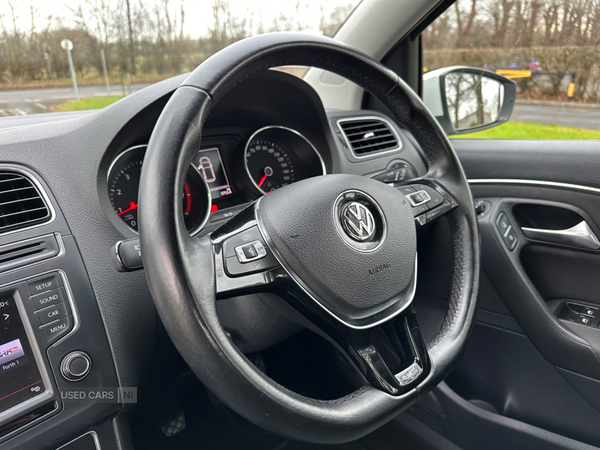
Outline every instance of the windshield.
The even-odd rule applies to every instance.
[[[182,0],[47,0],[43,1],[3,0],[0,17],[0,117],[48,112],[98,109],[150,84],[192,70],[206,58],[235,41],[257,34],[273,31],[303,31],[332,36],[360,1],[356,0],[301,1],[293,0],[220,0],[204,1]],[[283,68],[297,75],[303,75],[305,68]]]

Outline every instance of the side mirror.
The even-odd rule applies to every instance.
[[[454,66],[425,73],[423,79],[423,99],[425,104],[436,118],[448,136],[449,135],[474,132],[495,126],[505,122],[509,119],[513,108],[516,94],[516,85],[512,80],[487,70],[472,67]]]

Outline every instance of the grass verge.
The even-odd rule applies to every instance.
[[[17,79],[10,81],[0,79],[0,91],[27,89],[37,89],[63,87],[72,87],[72,81],[70,77],[64,78],[54,78],[45,80],[27,81],[21,79]],[[151,73],[146,74],[140,73],[130,76],[130,80],[131,84],[140,83],[152,84],[180,74],[183,72],[168,72],[163,74]],[[83,77],[77,75],[77,83],[79,87],[86,86],[104,86],[105,80],[101,74],[90,74]],[[118,74],[113,74],[109,76],[109,81],[112,88],[120,87],[123,80]]]
[[[543,124],[521,121],[510,121],[501,125],[485,130],[473,133],[463,134],[452,136],[452,138],[461,139],[544,139],[589,140],[600,140],[600,130],[594,130],[571,127],[561,126],[553,124]]]
[[[124,97],[120,96],[113,96],[109,97],[96,97],[84,99],[77,101],[69,101],[55,106],[56,111],[76,111],[96,109],[101,109],[117,101]]]

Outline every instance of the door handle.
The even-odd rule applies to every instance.
[[[600,242],[585,220],[571,228],[563,230],[553,230],[522,227],[521,230],[526,237],[532,240],[543,242],[580,248],[596,250],[600,249]]]

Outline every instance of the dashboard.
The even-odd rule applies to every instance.
[[[156,361],[153,350],[165,339],[141,265],[138,212],[139,181],[147,148],[160,113],[185,75],[152,85],[100,111],[71,114],[49,114],[0,122],[0,217],[11,217],[0,229],[0,448],[58,448],[74,440],[90,449],[116,449],[123,424],[122,414],[134,406],[124,388],[143,389],[145,378],[166,361]],[[189,234],[208,235],[260,197],[293,182],[332,173],[348,173],[372,177],[384,183],[398,182],[426,174],[424,158],[411,135],[391,120],[384,110],[326,111],[315,91],[301,79],[278,70],[267,70],[243,81],[214,105],[203,129],[203,137],[191,161],[178,199]],[[220,318],[242,352],[265,348],[290,335],[290,322],[270,323],[268,337],[259,339],[265,323],[261,300],[250,296],[237,303],[235,299],[219,301]],[[75,393],[114,395],[115,401],[76,401]],[[2,209],[27,201],[28,214]]]

